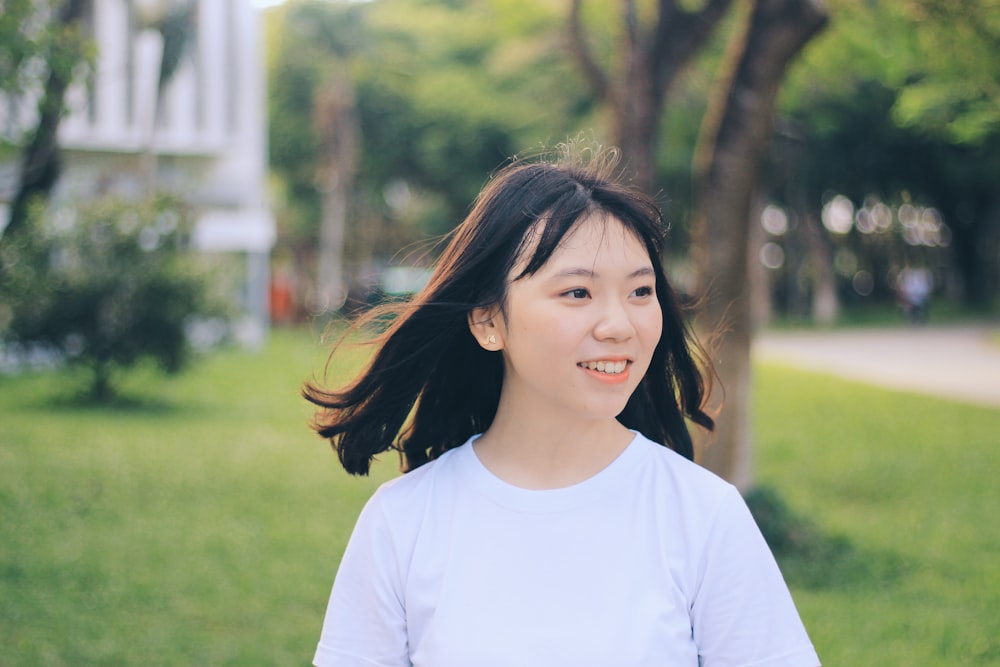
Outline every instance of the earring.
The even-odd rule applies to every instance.
[[[486,344],[491,345],[496,344],[496,336],[491,334],[486,340]]]

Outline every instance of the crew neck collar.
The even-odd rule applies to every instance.
[[[616,488],[619,480],[641,460],[644,449],[641,444],[644,439],[638,432],[632,431],[633,438],[623,451],[609,464],[594,475],[578,483],[566,487],[540,490],[519,487],[502,480],[485,467],[471,445],[480,435],[473,436],[456,452],[462,470],[466,473],[463,477],[474,491],[507,508],[526,513],[540,513],[564,511],[601,498],[609,489]]]

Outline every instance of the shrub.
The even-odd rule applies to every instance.
[[[114,396],[112,374],[145,359],[153,359],[164,372],[179,372],[192,353],[184,331],[192,319],[223,315],[222,300],[211,297],[209,275],[196,253],[188,248],[192,223],[189,208],[174,198],[158,195],[139,202],[110,197],[44,211],[36,208],[26,226],[0,244],[0,331],[7,346],[43,348],[68,363],[84,367],[90,371],[89,391],[93,398],[104,401]]]

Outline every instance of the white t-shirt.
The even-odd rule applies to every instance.
[[[572,487],[550,490],[528,490],[509,485],[486,470],[468,443],[379,488],[361,513],[336,577],[314,663],[320,667],[734,667],[817,667],[819,662],[776,564],[739,493],[730,484],[638,433],[623,453],[599,474]]]

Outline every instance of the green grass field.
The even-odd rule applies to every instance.
[[[326,353],[307,333],[276,332],[263,355],[226,350],[201,361],[189,373],[169,380],[144,372],[127,379],[128,398],[109,408],[85,407],[71,400],[74,387],[63,373],[0,378],[0,665],[307,665],[312,656],[333,574],[357,512],[375,486],[395,473],[391,457],[368,479],[348,478],[326,445],[305,428],[312,410],[296,395],[303,379],[322,368]],[[782,561],[804,620],[826,665],[1000,665],[1000,525],[993,514],[1000,505],[1000,412],[889,392],[778,367],[759,367],[756,406],[758,477],[807,522],[811,541],[821,545]]]
[[[775,487],[795,510],[815,522],[830,540],[846,540],[825,562],[808,563],[793,558],[786,569],[798,606],[826,665],[1000,665],[1000,524],[995,515],[1000,506],[1000,411],[882,390],[784,368],[767,366],[759,368],[755,402],[758,439],[757,466],[759,482]]]

